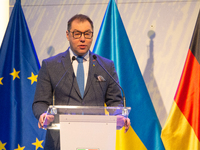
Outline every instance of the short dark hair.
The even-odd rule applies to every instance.
[[[67,28],[68,32],[71,28],[71,25],[74,20],[78,20],[82,22],[87,21],[88,21],[91,25],[93,31],[93,23],[91,19],[87,16],[82,14],[77,14],[71,18],[68,22]]]

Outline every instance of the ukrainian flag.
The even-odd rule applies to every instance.
[[[162,141],[160,137],[161,133],[161,127],[152,103],[149,95],[144,81],[137,62],[130,43],[127,35],[122,21],[116,4],[114,0],[110,0],[102,22],[94,48],[93,52],[114,61],[117,72],[119,77],[119,81],[126,95],[126,101],[127,107],[131,107],[131,111],[129,117],[131,121],[131,126],[128,132],[124,135],[124,130],[117,131],[116,150],[163,150],[164,148]]]

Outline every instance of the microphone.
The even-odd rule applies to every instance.
[[[120,85],[118,83],[110,74],[99,62],[97,59],[97,56],[95,55],[93,55],[93,57],[104,70],[112,79],[118,86],[122,91],[123,93],[123,99],[124,107],[126,107],[126,100],[124,91]]]
[[[65,72],[61,78],[56,85],[54,90],[53,93],[53,107],[55,104],[55,91],[57,87],[60,83],[66,74],[68,70],[66,71]],[[72,60],[71,65],[75,59],[76,61],[76,57],[74,56],[73,55]]]

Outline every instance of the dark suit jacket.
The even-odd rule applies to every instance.
[[[93,54],[91,51],[89,55],[90,55],[89,69],[88,77],[83,98],[81,96],[76,78],[73,69],[70,58],[69,50],[66,51],[55,56],[51,57],[47,59],[42,61],[42,66],[39,72],[34,101],[32,106],[35,117],[39,120],[40,115],[46,111],[49,105],[52,105],[52,99],[54,89],[55,91],[55,105],[63,105],[86,106],[104,106],[104,102],[108,106],[123,106],[122,97],[120,88],[116,84],[103,69],[93,58]],[[52,150],[59,149],[59,132],[47,130],[46,140],[45,145],[45,149]],[[116,72],[113,61],[107,59],[95,54],[100,64],[118,81],[117,73]],[[106,81],[102,82],[97,81],[97,76],[101,75]],[[58,82],[62,77],[61,81],[58,85]],[[47,144],[49,146],[47,149]],[[62,79],[63,74],[64,76]]]

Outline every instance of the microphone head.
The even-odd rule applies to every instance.
[[[72,58],[72,61],[76,60],[76,57],[74,55]]]
[[[96,61],[97,56],[95,55],[93,55],[93,57]]]

